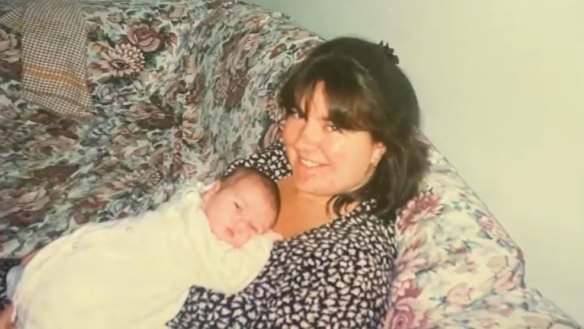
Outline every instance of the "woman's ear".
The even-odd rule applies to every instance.
[[[371,157],[371,165],[376,166],[387,150],[385,145],[383,143],[379,142],[375,142],[373,146],[373,151]]]
[[[221,186],[221,182],[220,180],[216,180],[209,185],[204,188],[204,191],[202,196],[202,200],[203,204],[204,205],[208,204],[209,200],[220,190]]]

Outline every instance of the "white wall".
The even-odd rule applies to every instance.
[[[257,0],[255,2],[291,15],[296,21],[327,38],[342,35],[365,36],[375,41],[383,39],[395,47],[405,70],[417,89],[425,117],[424,130],[442,152],[446,154],[523,249],[527,260],[528,284],[535,286],[584,325],[584,218],[584,82],[584,0],[477,0],[471,1],[445,0],[439,1],[405,0]]]

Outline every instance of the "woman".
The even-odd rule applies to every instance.
[[[419,111],[415,94],[408,80],[397,66],[398,61],[389,48],[354,38],[340,38],[323,43],[292,71],[280,92],[280,104],[286,111],[282,140],[263,152],[235,162],[230,166],[229,171],[242,166],[255,168],[277,181],[281,197],[281,212],[273,229],[285,238],[275,244],[268,263],[252,284],[239,293],[227,296],[194,286],[180,312],[167,324],[171,328],[278,328],[283,327],[316,328],[324,327],[353,328],[377,328],[381,326],[389,305],[389,291],[396,249],[393,226],[397,210],[417,193],[418,185],[427,167],[427,146],[417,138]]]
[[[390,48],[354,38],[340,38],[323,43],[292,71],[280,92],[280,104],[286,111],[282,143],[277,143],[264,152],[233,163],[230,170],[240,166],[255,167],[277,181],[282,200],[281,211],[274,230],[286,238],[274,247],[268,264],[252,284],[236,295],[227,296],[193,286],[186,302],[177,316],[167,324],[172,328],[253,328],[302,327],[379,328],[389,307],[389,291],[396,249],[393,230],[397,210],[417,193],[418,185],[427,167],[427,147],[417,136],[419,109],[413,88],[397,65],[398,61]]]

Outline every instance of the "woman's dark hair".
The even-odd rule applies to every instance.
[[[280,105],[289,115],[301,109],[310,111],[301,101],[309,102],[316,84],[322,81],[329,106],[329,118],[340,129],[370,132],[374,140],[385,145],[386,151],[376,168],[372,177],[365,185],[351,192],[335,196],[330,200],[334,211],[338,216],[344,208],[352,203],[373,199],[377,201],[375,213],[385,220],[392,221],[401,207],[418,192],[419,183],[428,167],[427,154],[428,145],[420,138],[418,129],[420,117],[418,102],[412,85],[397,65],[398,59],[387,45],[373,43],[358,38],[344,37],[331,40],[316,47],[305,59],[292,69],[279,94]]]

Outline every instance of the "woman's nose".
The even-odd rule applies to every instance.
[[[305,149],[310,149],[316,147],[320,141],[322,136],[317,125],[309,120],[307,120],[303,126],[299,131],[299,133],[296,145],[298,148]]]

